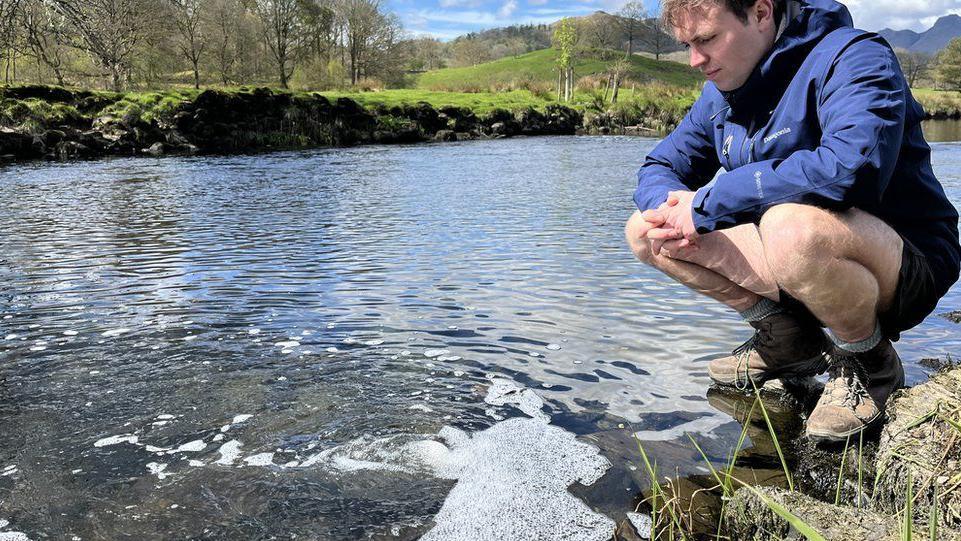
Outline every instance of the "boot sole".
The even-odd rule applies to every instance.
[[[747,385],[753,381],[759,388],[766,382],[775,379],[782,379],[812,377],[822,374],[827,370],[827,362],[823,354],[818,359],[811,359],[802,363],[802,367],[793,367],[789,369],[775,370],[762,372],[756,376],[748,376]],[[717,379],[708,366],[708,374],[714,384],[725,387],[740,389],[737,381]]]
[[[810,440],[817,444],[838,444],[843,443],[848,440],[851,436],[856,436],[862,433],[866,434],[878,429],[882,426],[881,420],[884,418],[884,414],[882,413],[864,425],[856,429],[853,429],[843,433],[817,433],[806,430],[805,433]]]

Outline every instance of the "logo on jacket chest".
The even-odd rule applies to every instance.
[[[790,127],[779,130],[763,139],[763,144],[767,144],[776,139],[784,135],[790,134],[792,131]]]

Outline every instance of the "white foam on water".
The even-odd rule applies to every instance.
[[[68,336],[74,336],[78,335],[78,331],[72,330],[67,330],[63,332],[63,335]]]
[[[261,453],[244,458],[243,460],[247,465],[252,466],[270,466],[274,465],[273,461],[274,453],[272,452],[267,452],[265,453]]]
[[[5,336],[5,340],[13,340],[19,337],[18,336],[17,334],[9,334]]]
[[[172,453],[189,452],[199,452],[205,449],[208,445],[202,440],[196,440],[183,444],[176,449],[170,452]]]
[[[592,511],[586,504],[569,493],[566,488],[577,481],[589,486],[601,477],[611,465],[594,446],[578,441],[575,435],[549,423],[550,418],[541,411],[543,403],[536,393],[503,379],[494,379],[485,402],[492,405],[513,404],[533,417],[508,419],[474,435],[446,426],[438,433],[447,445],[429,445],[421,448],[426,452],[420,456],[441,477],[458,481],[434,519],[436,526],[421,537],[422,541],[523,539],[603,541],[609,539],[615,524],[610,518]]]
[[[609,540],[616,524],[609,517],[596,513],[566,490],[577,481],[589,486],[602,476],[611,465],[594,446],[577,440],[575,435],[549,423],[551,418],[542,411],[543,402],[535,392],[503,379],[494,379],[485,402],[493,406],[514,405],[531,417],[507,419],[473,435],[451,427],[441,429],[436,440],[409,441],[410,436],[372,439],[366,437],[320,452],[301,463],[300,467],[323,466],[344,472],[363,470],[384,470],[414,473],[422,472],[457,481],[434,520],[436,526],[422,537],[422,541],[441,541],[521,539],[587,541]]]
[[[105,337],[115,337],[130,331],[130,328],[121,328],[117,329],[114,329],[103,332],[101,335]]]
[[[273,344],[277,347],[285,348],[286,349],[300,346],[300,342],[292,340],[287,340],[289,341],[284,341]]]
[[[156,475],[160,480],[165,478],[170,474],[164,473],[168,465],[164,463],[149,462],[146,466],[148,473]]]
[[[137,444],[139,440],[138,436],[129,434],[124,434],[120,435],[115,435],[100,439],[94,443],[94,447],[103,447],[115,445],[123,443]]]
[[[250,414],[238,414],[232,419],[231,424],[237,424],[244,423],[254,416]]]
[[[335,353],[339,352],[339,349],[335,347],[327,347],[325,350],[326,352],[331,353]]]
[[[29,537],[25,534],[20,532],[0,532],[0,541],[30,541]]]
[[[171,449],[167,448],[158,447],[150,445],[146,445],[145,448],[146,451],[157,454],[162,454],[167,452]]]
[[[652,527],[652,518],[648,515],[630,512],[625,514],[641,538],[646,539],[650,538]]]
[[[513,405],[517,406],[522,412],[531,417],[545,422],[549,421],[549,416],[542,411],[543,401],[533,390],[521,387],[509,380],[497,378],[493,380],[485,399],[486,403],[494,406]]]
[[[553,351],[556,351],[561,349],[561,345],[552,343],[546,346],[546,349]]]
[[[10,525],[9,521],[2,519],[0,519],[0,529],[5,528]]]
[[[364,344],[368,346],[376,346],[384,344],[384,340],[375,339],[377,340],[373,340],[365,341]]]
[[[188,465],[192,467],[201,467],[205,465],[205,463],[201,461],[193,459],[188,460]]]
[[[157,420],[171,420],[175,418],[175,416],[170,414],[161,414],[156,417]]]
[[[424,352],[424,356],[430,358],[442,356],[450,353],[450,351],[445,349],[429,349]]]
[[[221,456],[215,463],[219,465],[228,466],[234,463],[240,455],[240,448],[242,447],[242,443],[236,440],[230,440],[221,446],[218,451]]]

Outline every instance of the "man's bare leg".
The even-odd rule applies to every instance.
[[[880,219],[858,209],[837,213],[806,205],[786,204],[773,207],[761,218],[760,232],[768,265],[781,288],[800,301],[841,340],[849,343],[862,340],[876,332],[877,316],[891,306],[897,287],[903,248],[903,242],[898,234]]]
[[[764,297],[777,301],[779,293],[776,283],[768,271],[756,226],[750,225],[741,226],[702,236],[698,242],[698,249],[678,249],[678,242],[666,242],[659,254],[655,254],[646,234],[654,225],[644,220],[639,212],[635,212],[628,221],[625,228],[626,239],[636,257],[690,288],[723,303],[737,311],[742,312],[755,305]],[[680,253],[684,257],[674,257],[672,249]]]

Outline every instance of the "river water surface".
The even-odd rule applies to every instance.
[[[112,160],[5,167],[0,182],[0,494],[0,539],[19,531],[31,539],[239,539],[415,539],[544,538],[605,539],[647,486],[635,436],[656,459],[683,474],[705,471],[685,434],[694,434],[709,455],[723,458],[736,441],[741,426],[707,399],[706,361],[731,350],[749,335],[734,313],[679,287],[633,260],[622,239],[622,225],[633,209],[634,169],[656,140],[626,137],[552,137],[429,145],[332,149],[250,156]],[[912,385],[927,377],[920,359],[960,353],[961,335],[954,323],[932,316],[898,343]],[[935,169],[953,201],[961,202],[961,145],[934,143]],[[938,314],[959,306],[956,288],[940,303]]]

